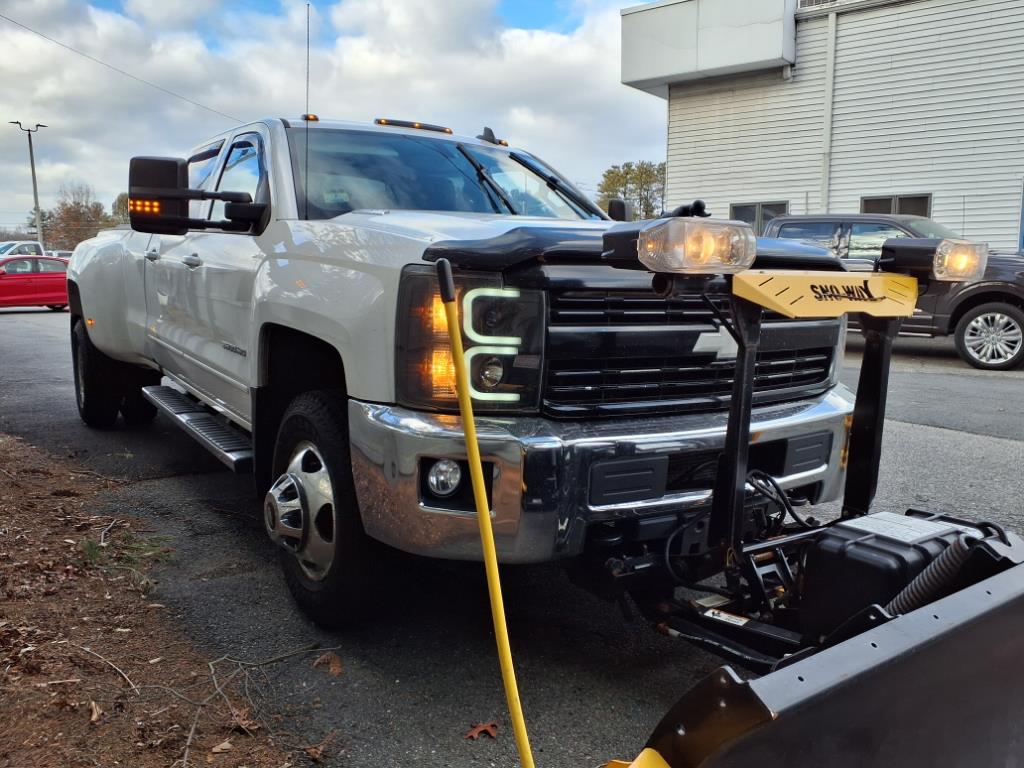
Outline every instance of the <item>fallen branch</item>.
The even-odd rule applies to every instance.
[[[121,485],[125,483],[125,481],[109,477],[91,470],[70,470],[70,474],[92,476],[112,484]]]
[[[98,653],[79,645],[71,644],[72,647],[90,654],[101,660],[115,670],[129,685],[135,694],[139,696],[139,689],[133,681],[116,665],[108,659]]]
[[[107,545],[106,539],[107,535],[114,526],[119,522],[118,519],[114,518],[109,525],[106,526],[101,532],[99,544],[102,547]]]

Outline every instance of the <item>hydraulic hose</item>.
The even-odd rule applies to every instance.
[[[919,574],[898,594],[885,607],[886,612],[894,616],[908,613],[925,605],[936,597],[951,584],[970,554],[970,547],[964,535],[958,535],[940,555]]]
[[[450,262],[440,258],[436,264],[442,302],[444,307],[456,377],[456,388],[465,438],[468,461],[483,553],[491,609],[502,677],[516,744],[522,768],[535,768],[517,685],[503,604],[496,550],[470,394],[470,390],[462,343],[454,283]]]

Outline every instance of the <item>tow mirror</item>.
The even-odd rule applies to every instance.
[[[147,233],[179,235],[188,232],[188,174],[186,161],[181,158],[135,157],[130,160],[129,173],[129,221],[133,230]]]
[[[129,171],[129,219],[132,229],[139,232],[159,234],[182,235],[193,229],[199,230],[212,228],[238,232],[262,231],[269,217],[269,206],[264,203],[253,203],[250,194],[242,192],[215,192],[188,188],[187,160],[180,158],[136,157],[131,159]],[[189,218],[189,204],[190,200],[217,200],[225,202],[226,220],[215,221]]]
[[[611,198],[608,202],[608,214],[611,219],[617,221],[629,221],[633,220],[633,206],[620,198]]]

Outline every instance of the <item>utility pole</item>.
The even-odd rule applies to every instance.
[[[12,124],[18,125],[19,129],[27,133],[28,139],[31,171],[34,201],[34,211],[37,239],[45,247],[42,228],[35,167],[32,134],[40,129],[49,126],[42,124],[37,124],[31,129],[23,127],[20,121],[8,121]]]

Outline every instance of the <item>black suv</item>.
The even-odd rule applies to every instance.
[[[932,336],[954,335],[960,357],[976,368],[1007,371],[1024,363],[1024,256],[1018,253],[994,252],[989,253],[988,266],[982,280],[968,283],[931,282],[919,298],[914,316],[903,323],[903,333]],[[827,247],[842,258],[850,270],[871,270],[880,255],[882,245],[887,239],[899,237],[960,238],[955,232],[925,217],[904,215],[860,214],[783,215],[770,220],[763,236],[811,241]]]

